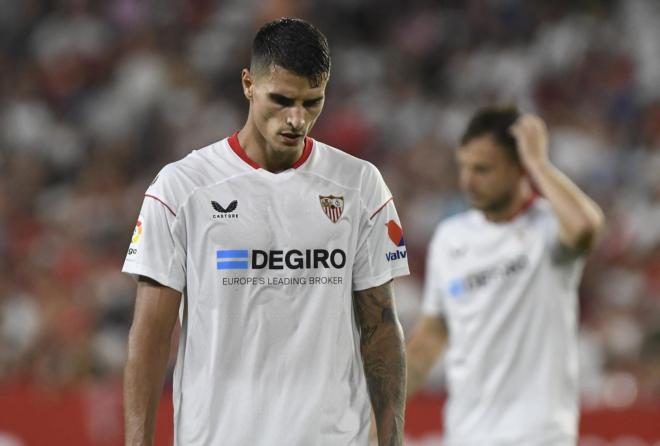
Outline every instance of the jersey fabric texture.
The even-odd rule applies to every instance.
[[[584,260],[560,245],[558,238],[558,222],[547,201],[537,197],[525,210],[509,222],[499,224],[487,221],[480,211],[472,210],[447,219],[439,225],[432,239],[428,253],[423,311],[425,315],[444,317],[447,323],[449,340],[445,363],[449,395],[444,414],[447,445],[575,445],[578,415],[577,290]]]
[[[275,174],[260,168],[246,156],[235,135],[191,154],[163,169],[148,189],[122,271],[146,276],[183,293],[181,316],[182,330],[173,382],[175,445],[365,445],[370,424],[370,404],[359,346],[359,334],[353,314],[352,292],[382,285],[397,276],[408,274],[405,244],[392,197],[377,169],[372,165],[307,137],[302,157],[291,169]]]

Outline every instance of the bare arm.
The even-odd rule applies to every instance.
[[[548,132],[545,124],[539,117],[532,115],[523,115],[514,125],[511,130],[516,140],[521,160],[528,172],[535,181],[540,190],[550,203],[559,221],[560,227],[559,239],[562,244],[579,252],[587,252],[593,247],[603,226],[604,218],[601,210],[598,205],[585,194],[567,177],[550,163],[548,156]]]
[[[138,284],[134,315],[128,342],[128,355],[124,373],[124,405],[125,427],[125,446],[140,446],[152,444],[158,403],[161,395],[169,356],[171,335],[177,319],[181,297],[179,292],[142,277]]]
[[[435,363],[441,354],[446,348],[448,336],[446,324],[443,318],[431,316],[424,316],[416,327],[410,340],[407,344],[407,397],[410,398],[422,387]]]
[[[380,446],[399,446],[403,444],[403,433],[406,377],[405,372],[405,353],[402,330],[396,314],[391,283],[387,283],[377,287],[355,292],[353,297],[355,313],[361,336],[361,349],[368,388],[375,417]]]

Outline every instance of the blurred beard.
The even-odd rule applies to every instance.
[[[507,209],[510,205],[513,199],[513,191],[508,191],[504,193],[485,202],[481,200],[477,201],[471,198],[470,200],[472,207],[479,210],[483,212],[492,213],[499,213]]]

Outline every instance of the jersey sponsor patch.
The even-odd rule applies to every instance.
[[[341,286],[344,282],[343,273],[332,272],[344,268],[347,262],[346,253],[340,249],[329,250],[323,249],[288,250],[228,249],[216,250],[216,269],[224,273],[221,278],[222,286],[334,286]],[[303,273],[294,274],[285,272],[292,270],[306,270],[318,272],[309,274]],[[248,275],[241,274],[237,276],[230,273],[244,270]],[[251,275],[249,271],[266,271],[265,276],[262,272]],[[319,276],[318,271],[323,271]]]
[[[449,295],[456,298],[462,296],[465,292],[465,284],[464,280],[460,279],[454,279],[449,282],[448,289]]]
[[[131,239],[131,244],[128,251],[128,256],[133,256],[137,254],[137,248],[136,246],[139,242],[142,235],[144,231],[144,218],[141,216],[139,216]]]
[[[238,206],[238,200],[234,200],[229,203],[226,207],[221,204],[217,201],[211,200],[211,206],[217,214],[212,215],[214,219],[219,219],[238,218],[238,214],[235,212]]]
[[[242,249],[236,249],[234,250],[219,250],[216,252],[217,268],[218,270],[233,269],[248,269],[248,250]]]
[[[132,244],[136,244],[138,243],[143,232],[143,228],[142,217],[139,217],[135,226],[131,242]]]
[[[397,247],[401,247],[405,246],[403,235],[403,231],[401,227],[398,223],[391,219],[386,225],[388,229],[388,235],[390,239]]]
[[[462,298],[465,294],[473,292],[490,284],[517,274],[521,272],[529,263],[529,258],[524,254],[521,255],[497,265],[469,274],[463,278],[455,278],[449,281],[447,287],[448,295],[453,298]]]
[[[393,220],[389,220],[386,224],[388,236],[391,241],[397,248],[395,251],[386,252],[386,258],[388,262],[397,260],[406,259],[407,255],[407,252],[405,248],[405,243],[403,235],[403,231],[401,227],[397,222]]]
[[[346,253],[341,249],[328,250],[324,249],[286,250],[271,250],[267,251],[255,249],[251,250],[243,249],[216,250],[216,266],[218,270],[259,269],[279,270],[290,269],[343,269],[347,260]]]

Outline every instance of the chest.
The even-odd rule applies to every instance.
[[[298,178],[294,176],[281,181],[266,181],[256,177],[239,178],[199,190],[192,196],[188,206],[189,214],[187,218],[189,244],[211,244],[219,249],[247,249],[276,250],[296,249],[300,250],[321,249],[332,246],[345,248],[351,243],[360,220],[360,201],[356,191],[315,178]]]
[[[525,277],[529,275],[541,258],[544,247],[543,237],[535,228],[518,226],[504,229],[489,230],[473,233],[469,236],[461,235],[448,239],[443,253],[436,253],[441,257],[440,272],[440,282],[445,296],[449,304],[465,305],[490,299],[492,296],[501,294],[503,290],[511,289]]]

